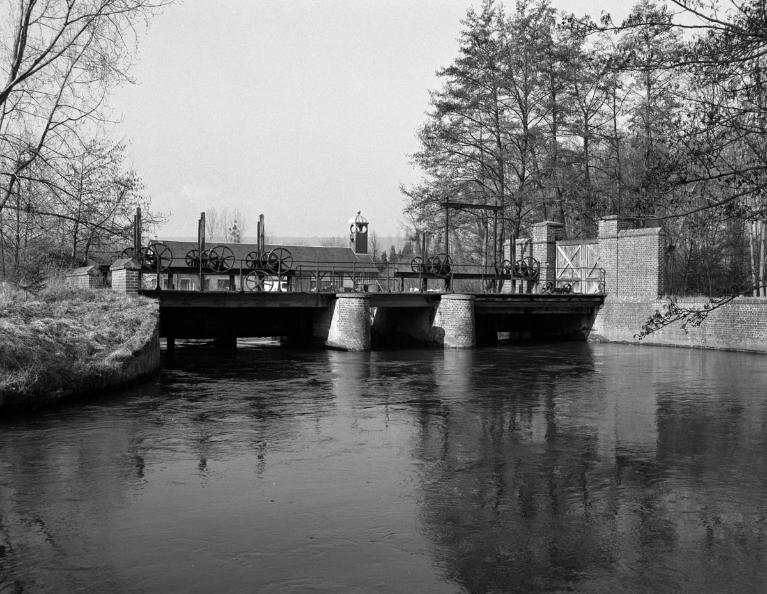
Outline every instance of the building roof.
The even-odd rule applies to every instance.
[[[83,275],[97,276],[101,274],[100,270],[98,265],[90,265],[88,266],[80,267],[70,270],[66,272],[66,276],[85,276]]]
[[[349,272],[354,271],[374,274],[378,272],[377,266],[369,254],[357,254],[349,247],[299,246],[280,246],[267,244],[264,248],[268,251],[280,247],[288,250],[293,260],[292,269],[298,271],[302,269],[312,271],[318,268],[323,271]],[[197,242],[181,241],[165,241],[160,240],[152,243],[163,243],[171,250],[172,260],[171,267],[187,267],[186,256],[190,251],[198,249]],[[219,246],[227,246],[235,256],[235,268],[245,267],[245,261],[249,253],[257,251],[257,244],[248,243],[206,242],[206,250]]]

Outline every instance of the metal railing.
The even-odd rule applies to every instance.
[[[605,292],[605,270],[601,268],[591,267],[566,267],[564,268],[556,268],[554,280],[549,282],[550,284],[543,283],[542,292],[567,292],[577,294],[601,294]]]
[[[251,268],[244,259],[225,271],[203,271],[190,267],[174,267],[156,271],[143,270],[141,276],[141,288],[145,290],[170,290],[220,292],[297,292],[307,293],[376,292],[399,293],[428,292],[464,292],[480,294],[542,294],[551,293],[596,294],[604,292],[604,269],[571,268],[551,270],[516,269],[507,265],[499,267],[491,265],[450,263],[444,267],[413,266],[411,262],[401,263],[327,262],[292,261],[289,269],[261,270]]]

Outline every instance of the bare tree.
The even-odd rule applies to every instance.
[[[223,241],[235,243],[240,243],[245,234],[247,222],[245,217],[238,208],[231,209],[227,208],[220,210],[214,208],[206,209],[206,233],[209,240],[216,241]]]
[[[218,238],[221,221],[221,216],[218,210],[214,208],[210,208],[205,210],[205,225],[206,239],[212,241],[216,241]]]
[[[103,127],[107,119],[106,100],[111,89],[128,79],[138,26],[170,0],[0,0],[0,104],[0,215],[9,207],[16,214],[1,217],[0,240],[5,265],[5,248],[10,234],[6,221],[26,217],[32,220],[46,210],[48,216],[73,217],[68,207],[48,212],[45,201],[52,193],[62,200],[67,199],[69,189],[60,184],[71,170],[68,161],[89,143],[85,140]]]

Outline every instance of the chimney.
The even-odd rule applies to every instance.
[[[361,215],[361,211],[358,211],[355,217],[349,220],[350,230],[350,240],[351,246],[355,254],[368,254],[368,222],[366,218]]]

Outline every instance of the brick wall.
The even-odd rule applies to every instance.
[[[137,293],[139,289],[139,273],[135,271],[127,269],[112,270],[112,289],[116,291],[128,293]]]
[[[105,287],[105,279],[96,265],[74,269],[67,273],[65,277],[65,284],[70,287],[86,289],[97,288],[101,288]]]
[[[699,327],[688,326],[684,331],[681,320],[640,340],[633,338],[639,332],[643,323],[657,310],[662,311],[665,302],[661,299],[639,301],[634,298],[609,295],[597,315],[590,337],[591,339],[652,345],[677,346],[758,352],[767,353],[767,298],[742,297],[711,312]],[[691,298],[676,300],[680,306],[702,308],[708,300]]]
[[[628,229],[626,222],[612,215],[599,221],[599,266],[605,270],[605,290],[607,294],[640,300],[655,299],[664,294],[664,261],[665,237],[660,228]]]
[[[641,229],[623,230],[618,233],[618,271],[616,278],[615,294],[631,296],[638,299],[654,299],[665,294],[663,268],[664,262],[665,236],[658,227],[649,229]]]
[[[91,277],[86,273],[82,274],[69,274],[66,276],[65,283],[68,286],[75,288],[86,289],[91,288]]]

